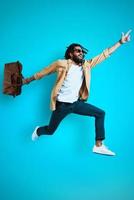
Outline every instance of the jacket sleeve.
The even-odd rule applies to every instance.
[[[46,75],[52,74],[52,73],[56,72],[57,67],[58,63],[57,61],[48,66],[44,68],[40,71],[38,73],[34,74],[34,78],[37,80],[40,79]]]
[[[87,60],[90,65],[90,69],[91,68],[95,66],[103,61],[110,56],[109,51],[108,49],[105,49],[102,53],[89,60]]]

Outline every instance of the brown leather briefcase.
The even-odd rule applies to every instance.
[[[18,60],[17,62],[7,63],[5,64],[4,73],[3,89],[3,93],[8,95],[12,95],[14,97],[21,94],[22,81],[23,77],[22,72],[22,65]]]

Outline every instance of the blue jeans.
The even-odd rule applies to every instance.
[[[105,138],[104,120],[105,116],[105,112],[102,110],[92,105],[81,100],[79,100],[73,103],[57,102],[56,103],[56,110],[52,112],[52,113],[49,124],[48,126],[43,126],[38,128],[37,130],[37,134],[38,136],[45,135],[52,135],[56,130],[61,121],[69,114],[72,113],[88,116],[95,117],[95,140],[104,140]]]

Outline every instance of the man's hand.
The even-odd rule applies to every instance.
[[[23,86],[24,84],[28,84],[32,81],[35,80],[34,76],[33,76],[29,78],[27,78],[22,80]]]
[[[122,36],[120,40],[120,43],[123,44],[130,41],[130,34],[132,30],[129,30],[125,35],[122,31]]]
[[[29,78],[24,79],[22,80],[23,86],[25,84],[29,84],[30,82]]]

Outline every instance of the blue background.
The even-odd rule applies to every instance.
[[[130,200],[134,200],[134,193],[133,189],[134,181],[134,147],[133,143],[134,139],[133,123],[134,103],[134,61],[133,56],[134,48],[132,31],[132,41],[119,48],[112,56],[92,70],[91,96],[87,101],[105,110],[106,114],[105,126],[106,130],[106,143],[111,149],[117,153],[117,157],[109,157],[97,155],[92,153],[92,148],[94,144],[94,118],[90,118],[73,114],[67,117],[61,124],[53,136],[46,136],[42,137],[35,143],[31,141],[31,135],[36,125],[42,125],[48,123],[51,113],[49,109],[50,93],[55,81],[56,75],[54,74],[38,81],[34,81],[29,85],[24,86],[22,94],[15,98],[0,94],[0,108],[1,114],[0,137],[0,200],[19,200],[24,199],[39,200],[90,200],[107,199]],[[0,86],[2,91],[4,64],[18,60],[23,64],[23,73],[25,77],[31,76],[55,60],[64,58],[64,53],[68,45],[73,42],[80,43],[89,49],[89,53],[86,58],[90,58],[96,55],[106,48],[111,46],[119,40],[123,30],[125,32],[134,27],[134,1],[128,0],[107,1],[105,0],[82,0],[78,1],[74,0],[63,1],[59,0],[24,0],[17,1],[1,0],[0,6]]]

